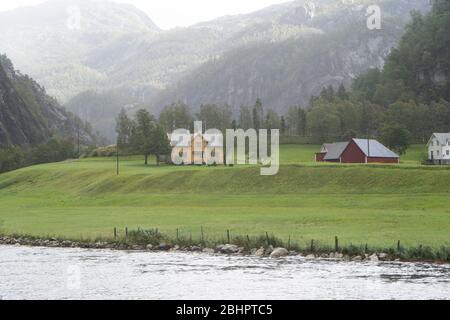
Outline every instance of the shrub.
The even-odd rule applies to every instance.
[[[12,147],[14,148],[0,149],[0,173],[9,171],[14,170],[21,167],[25,164],[26,161],[24,152],[19,148],[17,147]]]
[[[112,157],[116,155],[117,150],[115,145],[109,145],[111,146],[104,147],[100,147],[95,149],[90,153],[90,157]]]

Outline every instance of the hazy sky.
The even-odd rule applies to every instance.
[[[155,23],[160,27],[164,29],[169,29],[178,26],[187,26],[198,22],[210,20],[224,15],[246,13],[261,9],[270,5],[290,1],[288,0],[115,0],[113,1],[133,4],[137,7],[146,12]],[[0,0],[0,11],[8,10],[27,5],[33,5],[45,2],[45,0]]]

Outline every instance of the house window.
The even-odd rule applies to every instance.
[[[438,147],[440,145],[439,142],[439,141],[436,142],[437,144]]]
[[[437,155],[438,157],[440,153],[439,154],[439,150],[436,151]]]
[[[447,150],[446,153],[447,156],[450,156],[450,150]]]
[[[431,146],[434,146],[434,142],[432,140],[431,142]]]

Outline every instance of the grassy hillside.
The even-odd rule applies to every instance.
[[[115,176],[115,159],[98,158],[35,166],[0,175],[0,228],[6,233],[16,232],[37,235],[58,235],[75,238],[111,235],[113,227],[124,228],[157,228],[173,235],[178,228],[182,234],[199,235],[201,226],[209,238],[223,237],[229,228],[233,234],[259,235],[267,231],[283,238],[291,237],[303,245],[313,239],[330,244],[336,234],[343,243],[367,243],[382,246],[393,246],[399,238],[404,244],[437,246],[450,243],[450,169],[445,167],[421,167],[414,163],[397,166],[377,165],[338,165],[306,163],[286,164],[281,166],[279,175],[272,177],[260,177],[258,168],[242,166],[205,168],[201,167],[143,166],[140,158],[123,158],[120,176]],[[300,148],[298,158],[307,157],[312,147],[282,146],[282,162],[291,162],[296,154],[295,148]]]

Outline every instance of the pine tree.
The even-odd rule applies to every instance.
[[[156,158],[156,163],[159,167],[160,163],[160,158],[162,155],[166,155],[170,153],[171,149],[170,142],[166,133],[162,126],[158,125],[157,125],[153,127],[151,134],[150,141],[151,141],[150,146],[150,150],[151,154],[154,154]]]
[[[130,140],[133,123],[132,122],[128,117],[125,110],[123,109],[122,108],[119,114],[116,119],[117,144],[117,147],[124,148],[126,149],[128,147]]]
[[[146,166],[148,163],[148,157],[152,152],[152,142],[151,140],[153,131],[155,127],[156,123],[155,119],[149,112],[144,109],[140,109],[142,110],[137,111],[132,132],[131,139],[131,143],[134,150],[144,155],[144,162]]]

